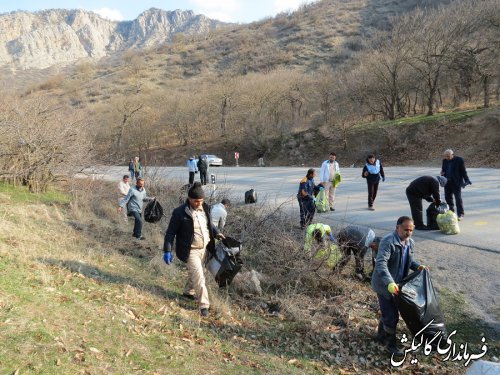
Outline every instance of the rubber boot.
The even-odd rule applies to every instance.
[[[399,350],[397,346],[397,339],[395,334],[390,334],[386,332],[386,350],[391,354],[395,356],[402,356],[405,354]]]

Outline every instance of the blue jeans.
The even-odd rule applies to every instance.
[[[377,294],[379,302],[380,310],[381,310],[382,318],[381,318],[385,331],[390,334],[395,334],[397,325],[399,318],[399,313],[398,306],[396,298],[392,296],[388,301],[383,295]]]
[[[128,216],[133,216],[135,220],[133,232],[133,236],[137,238],[139,238],[141,237],[142,229],[142,224],[141,213],[137,211],[129,211],[128,214]]]
[[[462,187],[456,185],[450,178],[444,188],[445,194],[445,198],[446,202],[451,210],[455,211],[454,207],[454,203],[453,196],[455,197],[456,207],[456,213],[459,217],[464,214],[464,210],[463,203],[461,195],[461,191]]]

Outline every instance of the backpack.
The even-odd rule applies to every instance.
[[[144,214],[144,218],[146,222],[153,223],[159,222],[163,216],[163,209],[159,202],[155,199],[151,201],[150,201],[145,208]]]

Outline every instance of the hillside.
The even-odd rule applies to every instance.
[[[487,167],[500,168],[500,162],[496,156],[500,150],[500,110],[496,108],[488,110],[473,110],[439,113],[431,117],[423,116],[392,121],[382,121],[352,126],[347,129],[347,148],[345,149],[341,129],[337,128],[321,128],[317,130],[307,130],[288,135],[282,138],[270,140],[269,152],[263,156],[268,166],[303,166],[308,167],[317,165],[328,156],[329,152],[335,151],[342,166],[347,167],[352,165],[359,167],[363,165],[368,154],[374,153],[388,166],[421,165],[435,165],[439,167],[442,159],[442,152],[450,147],[458,154],[465,158],[468,167]],[[224,162],[228,165],[234,164],[235,144],[222,140],[215,141],[196,147],[170,147],[166,149],[160,149],[144,154],[144,158],[159,165],[183,165],[185,160],[178,155],[187,156],[192,152],[196,154],[212,153],[224,158]],[[251,142],[242,141],[236,145],[240,154],[239,164],[245,166],[255,166],[260,153]]]
[[[263,285],[263,294],[221,289],[210,278],[211,317],[201,320],[194,303],[182,298],[183,283],[188,275],[177,259],[169,268],[161,260],[161,248],[165,223],[144,226],[146,241],[132,242],[130,238],[131,222],[124,224],[116,213],[116,198],[112,187],[101,181],[81,181],[38,196],[0,182],[0,210],[3,220],[0,230],[0,329],[0,366],[5,373],[34,374],[102,373],[191,374],[195,371],[209,373],[264,373],[275,374],[362,373],[387,374],[401,372],[391,368],[389,358],[372,338],[378,319],[376,298],[369,285],[353,281],[348,271],[339,276],[297,257],[297,252],[302,252],[303,238],[299,237],[279,211],[258,213],[247,206],[233,207],[226,231],[246,239],[244,257],[246,271],[254,267],[270,276]],[[449,292],[440,295],[449,330],[457,329],[456,342],[467,342],[471,350],[476,354],[477,332],[489,332],[478,322],[471,319],[462,295]],[[428,374],[458,374],[463,372],[463,364],[451,361],[447,362],[421,355],[417,366],[408,361],[399,369],[407,372],[418,371]],[[176,195],[150,180],[149,191],[159,197],[168,212],[178,204]],[[486,359],[498,354],[498,344],[489,341]],[[401,332],[407,332],[401,323]]]

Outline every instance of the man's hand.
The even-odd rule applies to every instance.
[[[225,239],[225,236],[221,233],[220,233],[216,235],[216,238],[221,240]]]
[[[370,174],[368,172],[364,172],[364,176],[366,177]]]
[[[418,268],[419,271],[424,270],[424,269],[428,271],[431,269],[427,266],[425,265],[420,265]]]
[[[174,257],[173,256],[172,252],[168,251],[169,252],[165,252],[163,256],[163,259],[166,264],[169,265],[172,263]]]
[[[397,284],[393,282],[389,284],[387,288],[390,294],[394,295],[398,295],[399,291],[399,288]]]
[[[123,207],[120,206],[118,209],[118,212],[121,212],[123,208]]]
[[[385,177],[382,177],[382,182],[385,182]]]

